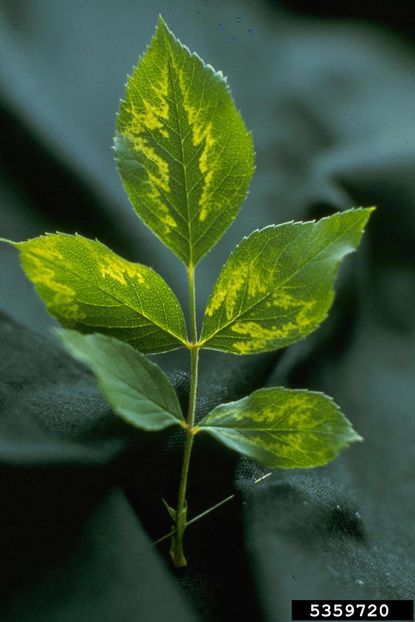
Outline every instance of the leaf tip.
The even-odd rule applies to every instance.
[[[372,215],[373,212],[377,210],[377,206],[361,206],[349,209],[344,212],[339,212],[339,214],[354,213],[354,214],[359,213],[363,216],[362,221],[363,219],[362,226],[362,230],[363,230],[369,219]]]
[[[366,222],[367,222],[374,212],[378,210],[377,206],[368,206],[368,207],[361,208],[367,213],[367,217]]]
[[[18,245],[22,243],[16,242],[15,242],[11,240],[4,238],[0,237],[0,242],[3,242],[11,246],[18,248]]]
[[[349,443],[358,442],[363,442],[365,439],[352,428],[350,432],[350,434]]]
[[[167,24],[166,20],[164,18],[160,13],[158,16],[156,27],[155,36],[156,38],[159,34],[167,35],[170,37],[175,41],[177,41],[177,39]]]
[[[60,327],[52,327],[52,333],[56,335],[63,343],[68,350],[72,344],[74,339],[76,339],[83,336],[80,332],[73,329],[68,329]]]

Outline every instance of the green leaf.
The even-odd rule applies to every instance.
[[[198,430],[208,432],[224,444],[266,466],[273,468],[306,468],[324,465],[337,456],[340,451],[351,443],[362,439],[354,430],[332,399],[320,393],[280,388],[259,389],[250,395],[238,401],[218,406],[199,424]]]
[[[186,340],[185,322],[179,302],[165,281],[151,268],[124,260],[98,241],[93,241],[77,235],[49,234],[24,242],[12,244],[20,251],[21,263],[27,275],[35,285],[38,293],[47,306],[49,312],[65,326],[87,332],[97,331],[108,334],[130,343],[143,352],[154,353],[175,349],[182,346]]]
[[[149,431],[161,430],[172,425],[185,425],[178,399],[174,389],[161,369],[144,355],[129,345],[111,337],[99,334],[85,335],[73,330],[56,329],[58,334],[71,354],[90,368],[96,377],[99,387],[115,413],[136,427]]]
[[[237,354],[249,354],[279,349],[301,339],[316,329],[326,317],[334,297],[333,284],[342,258],[357,247],[372,208],[350,210],[335,214],[316,222],[299,222],[267,227],[244,239],[231,255],[222,270],[208,301],[200,342],[201,346]]]
[[[252,140],[234,103],[224,77],[181,44],[160,17],[155,35],[127,83],[126,98],[120,108],[115,139],[116,160],[123,183],[134,209],[148,227],[187,265],[195,265],[215,244],[234,220],[246,195],[254,168],[254,158]]]

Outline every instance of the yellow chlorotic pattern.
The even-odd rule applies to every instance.
[[[152,42],[128,81],[125,101],[120,104],[115,142],[116,160],[125,187],[135,210],[147,225],[187,265],[195,265],[220,238],[234,219],[247,192],[254,168],[254,158],[252,140],[233,102],[225,80],[221,73],[217,73],[178,42],[161,19]]]
[[[124,260],[102,244],[82,237],[63,234],[51,234],[14,245],[19,249],[23,267],[52,315],[64,325],[88,332],[95,330],[113,335],[146,352],[160,352],[181,347],[186,341],[186,334],[184,317],[176,297],[162,278],[149,267]]]
[[[200,343],[206,347],[239,354],[249,354],[279,349],[303,338],[318,327],[326,317],[334,297],[333,284],[342,258],[355,249],[359,242],[366,222],[370,215],[371,209],[359,209],[348,211],[325,218],[317,222],[293,223],[269,227],[255,232],[241,242],[224,266],[208,302]]]
[[[202,421],[198,430],[208,432],[225,444],[269,467],[290,468],[306,468],[324,465],[336,456],[340,450],[356,440],[361,440],[335,403],[328,397],[320,393],[279,388],[257,390],[249,396],[238,401],[218,406]]]

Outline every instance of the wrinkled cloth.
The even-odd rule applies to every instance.
[[[182,432],[141,433],[119,420],[105,403],[90,372],[67,355],[50,331],[54,324],[24,276],[13,248],[0,246],[0,459],[3,502],[0,523],[2,570],[0,613],[1,622],[143,621],[218,622],[243,619],[268,622],[287,622],[291,616],[291,599],[413,598],[415,569],[414,533],[415,279],[415,118],[415,54],[411,41],[377,23],[358,20],[358,10],[345,21],[306,17],[289,9],[294,3],[193,0],[112,3],[39,0],[5,0],[0,8],[0,117],[2,122],[0,236],[20,240],[56,230],[96,237],[124,256],[150,265],[161,273],[186,305],[184,269],[139,221],[128,204],[113,164],[111,144],[118,101],[123,94],[125,77],[150,40],[159,11],[185,45],[228,76],[233,96],[254,138],[257,168],[251,191],[235,224],[197,269],[199,317],[220,268],[234,245],[252,229],[289,220],[314,218],[357,205],[378,205],[358,253],[346,260],[336,284],[337,296],[329,318],[315,334],[283,351],[257,356],[238,357],[215,352],[202,353],[198,418],[221,402],[238,399],[265,385],[316,389],[331,394],[364,438],[323,469],[279,471],[254,484],[266,471],[208,438],[196,438],[188,496],[191,517],[233,493],[235,498],[190,527],[185,535],[189,567],[175,572],[168,562],[168,543],[151,544],[171,528],[161,498],[175,503],[183,442]],[[185,409],[188,389],[188,359],[181,351],[154,357],[170,376]]]

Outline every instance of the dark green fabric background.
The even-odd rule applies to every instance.
[[[235,499],[189,529],[187,541],[189,568],[175,573],[169,567],[165,546],[154,547],[150,542],[170,529],[160,498],[174,501],[180,463],[181,433],[141,434],[117,420],[100,396],[91,375],[64,353],[49,331],[53,323],[20,270],[15,251],[0,247],[0,480],[1,622],[221,622],[244,619],[260,622],[288,622],[292,598],[413,598],[415,579],[414,523],[415,289],[415,57],[407,4],[397,4],[389,16],[371,3],[313,3],[317,16],[305,15],[309,3],[201,0],[100,2],[96,0],[3,0],[0,6],[0,119],[1,123],[0,236],[21,240],[48,231],[78,232],[99,239],[128,258],[154,266],[186,303],[185,275],[180,265],[143,226],[129,207],[113,164],[111,148],[115,114],[127,74],[151,38],[159,12],[182,41],[227,75],[237,104],[254,136],[258,165],[250,194],[236,223],[198,269],[200,313],[220,268],[233,246],[254,228],[291,219],[312,218],[357,205],[378,205],[358,254],[346,261],[337,284],[338,295],[329,321],[307,340],[282,352],[262,356],[234,357],[212,352],[204,354],[199,417],[220,402],[237,399],[264,385],[314,388],[332,395],[365,439],[327,467],[311,471],[277,472],[259,484],[252,483],[263,471],[208,439],[197,439],[188,498],[192,516],[234,492]],[[186,356],[181,352],[156,357],[169,373],[185,405],[188,385]]]

